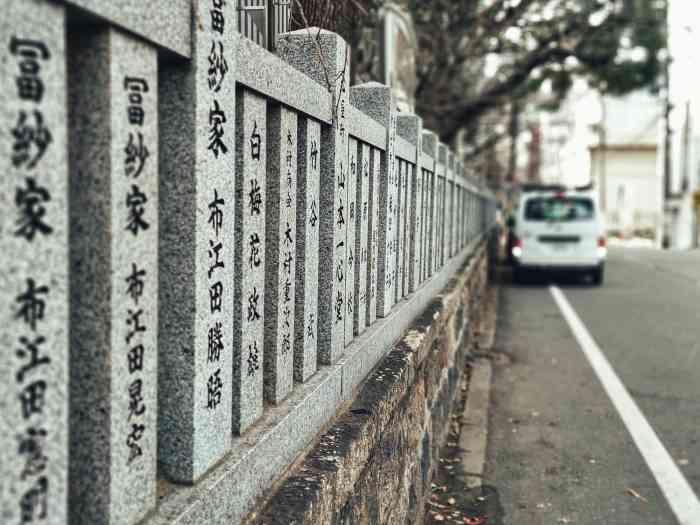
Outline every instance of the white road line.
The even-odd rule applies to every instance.
[[[610,399],[618,412],[681,525],[700,525],[700,502],[674,461],[619,378],[603,353],[560,289],[555,286],[550,286],[550,291],[574,335]]]

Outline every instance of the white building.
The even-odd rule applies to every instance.
[[[542,139],[542,181],[549,183],[560,183],[570,186],[584,186],[592,183],[597,190],[609,231],[625,236],[642,235],[654,238],[660,246],[663,226],[663,198],[662,175],[658,170],[658,136],[663,114],[662,100],[642,90],[623,97],[602,97],[582,82],[578,82],[559,111],[552,114],[544,114],[541,119]]]
[[[658,169],[658,140],[660,126],[663,120],[663,103],[661,99],[644,91],[638,91],[622,98],[599,97],[600,120],[591,127],[596,136],[595,142],[589,147],[591,179],[598,190],[601,206],[605,212],[608,230],[626,237],[641,236],[652,238],[661,246],[663,226],[663,178]]]
[[[670,147],[668,193],[665,206],[665,232],[671,248],[684,249],[697,246],[697,221],[692,205],[692,193],[700,187],[700,127],[696,124],[700,116],[700,60],[697,56],[700,45],[700,5],[686,0],[669,0],[669,51],[672,58],[669,71],[669,99],[671,106],[668,125],[669,133],[663,132],[660,138],[660,154],[659,171],[664,172],[665,141],[668,139]]]

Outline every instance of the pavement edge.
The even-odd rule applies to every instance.
[[[468,489],[479,488],[482,484],[488,440],[488,415],[492,377],[492,364],[490,359],[486,357],[476,357],[471,364],[472,369],[468,385],[466,400],[461,418],[462,422],[459,439],[460,458],[462,466],[466,474],[465,483]],[[483,330],[477,339],[479,356],[489,352],[495,340],[496,325],[500,288],[497,284],[493,284],[487,292],[489,296],[486,302],[486,311],[483,317]]]
[[[485,462],[488,433],[488,411],[490,400],[490,393],[492,374],[492,368],[491,361],[485,358],[477,358],[472,364],[472,372],[469,384],[466,401],[462,415],[462,425],[459,440],[460,456],[462,467],[467,474],[465,480],[467,488],[471,489],[481,487]]]

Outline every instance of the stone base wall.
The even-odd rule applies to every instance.
[[[439,461],[439,453],[449,431],[451,411],[458,394],[469,346],[480,321],[480,300],[487,285],[488,254],[484,244],[473,255],[360,386],[353,401],[320,438],[304,458],[246,520],[247,525],[398,524],[419,524],[423,522],[426,501],[431,495],[430,481]]]

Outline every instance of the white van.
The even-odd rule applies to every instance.
[[[512,257],[516,281],[522,280],[527,270],[550,270],[573,271],[590,275],[594,284],[599,285],[603,282],[605,261],[607,253],[605,227],[593,192],[562,189],[548,189],[545,186],[541,189],[522,192],[515,220],[514,237],[511,242]]]

